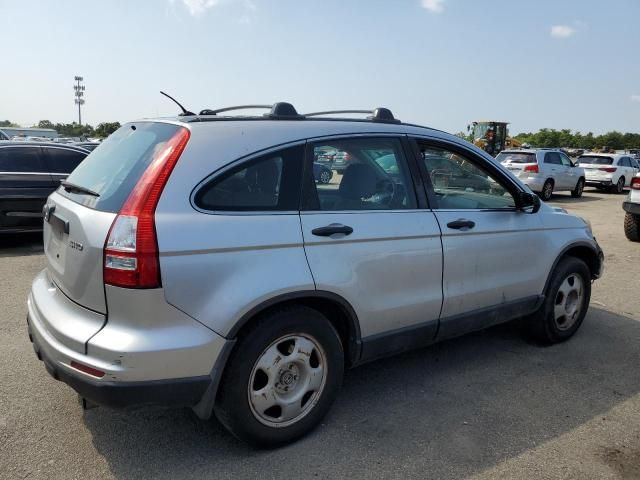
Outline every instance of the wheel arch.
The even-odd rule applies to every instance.
[[[602,263],[601,254],[595,246],[587,242],[576,242],[566,246],[559,254],[555,260],[548,274],[543,291],[546,292],[554,272],[557,266],[562,259],[571,256],[584,261],[589,269],[591,274],[591,279],[594,280],[600,276],[602,268]]]
[[[325,315],[339,334],[345,353],[345,359],[347,366],[352,366],[359,362],[361,351],[361,335],[358,317],[350,303],[341,296],[331,292],[315,290],[307,290],[278,295],[262,302],[252,308],[241,317],[230,330],[227,337],[234,339],[250,329],[253,321],[263,314],[282,307],[292,305],[303,305],[314,309]]]

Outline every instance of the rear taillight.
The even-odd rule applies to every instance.
[[[533,165],[529,165],[525,166],[523,170],[524,172],[539,173],[539,168],[537,164]]]
[[[610,173],[612,173],[616,171],[616,168],[614,167],[599,167],[598,170]]]
[[[633,178],[632,178],[630,186],[631,186],[631,189],[640,190],[640,177],[635,177]]]
[[[346,162],[352,160],[352,155],[349,153],[345,153],[343,157],[343,160]]]
[[[154,219],[155,211],[161,194],[168,179],[190,136],[189,130],[182,128],[158,150],[127,199],[110,228],[104,250],[104,282],[111,285],[130,288],[159,288],[161,284],[158,248]]]

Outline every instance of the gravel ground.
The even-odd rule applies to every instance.
[[[622,229],[622,197],[588,190],[580,201],[565,195],[554,196],[553,203],[588,218],[606,254],[606,275],[594,285],[591,309],[580,332],[570,342],[543,349],[524,341],[514,325],[502,326],[357,368],[347,373],[342,393],[323,425],[303,440],[274,452],[254,451],[230,436],[217,422],[201,422],[188,410],[146,410],[126,413],[100,408],[82,412],[73,391],[50,378],[34,355],[25,329],[25,301],[32,277],[45,265],[39,236],[0,237],[0,478],[60,479],[133,478],[314,478],[570,478],[589,479],[640,478],[640,310],[637,280],[640,263],[640,245],[626,241]]]

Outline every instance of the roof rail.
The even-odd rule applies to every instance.
[[[226,107],[213,110],[211,109],[205,109],[200,111],[199,115],[216,115],[219,113],[230,111],[246,109],[272,109],[272,105],[259,105],[243,105]]]
[[[372,110],[336,110],[316,112],[303,114],[304,117],[322,116],[326,115],[341,114],[369,114],[367,119],[375,122],[388,123],[400,123],[400,120],[395,119],[392,113],[388,108],[379,107]]]

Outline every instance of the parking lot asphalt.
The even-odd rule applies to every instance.
[[[623,233],[622,196],[587,190],[582,200],[558,193],[551,202],[589,219],[606,255],[605,276],[594,284],[591,307],[581,330],[567,343],[545,348],[524,341],[516,325],[505,325],[349,370],[340,396],[320,428],[296,444],[274,451],[255,451],[230,436],[216,421],[202,422],[189,410],[146,410],[122,412],[101,408],[81,411],[74,391],[50,377],[34,354],[26,334],[25,303],[32,278],[44,265],[40,235],[0,237],[0,478],[38,479],[229,478],[488,478],[640,478],[640,301],[639,288],[640,246],[627,241]]]

